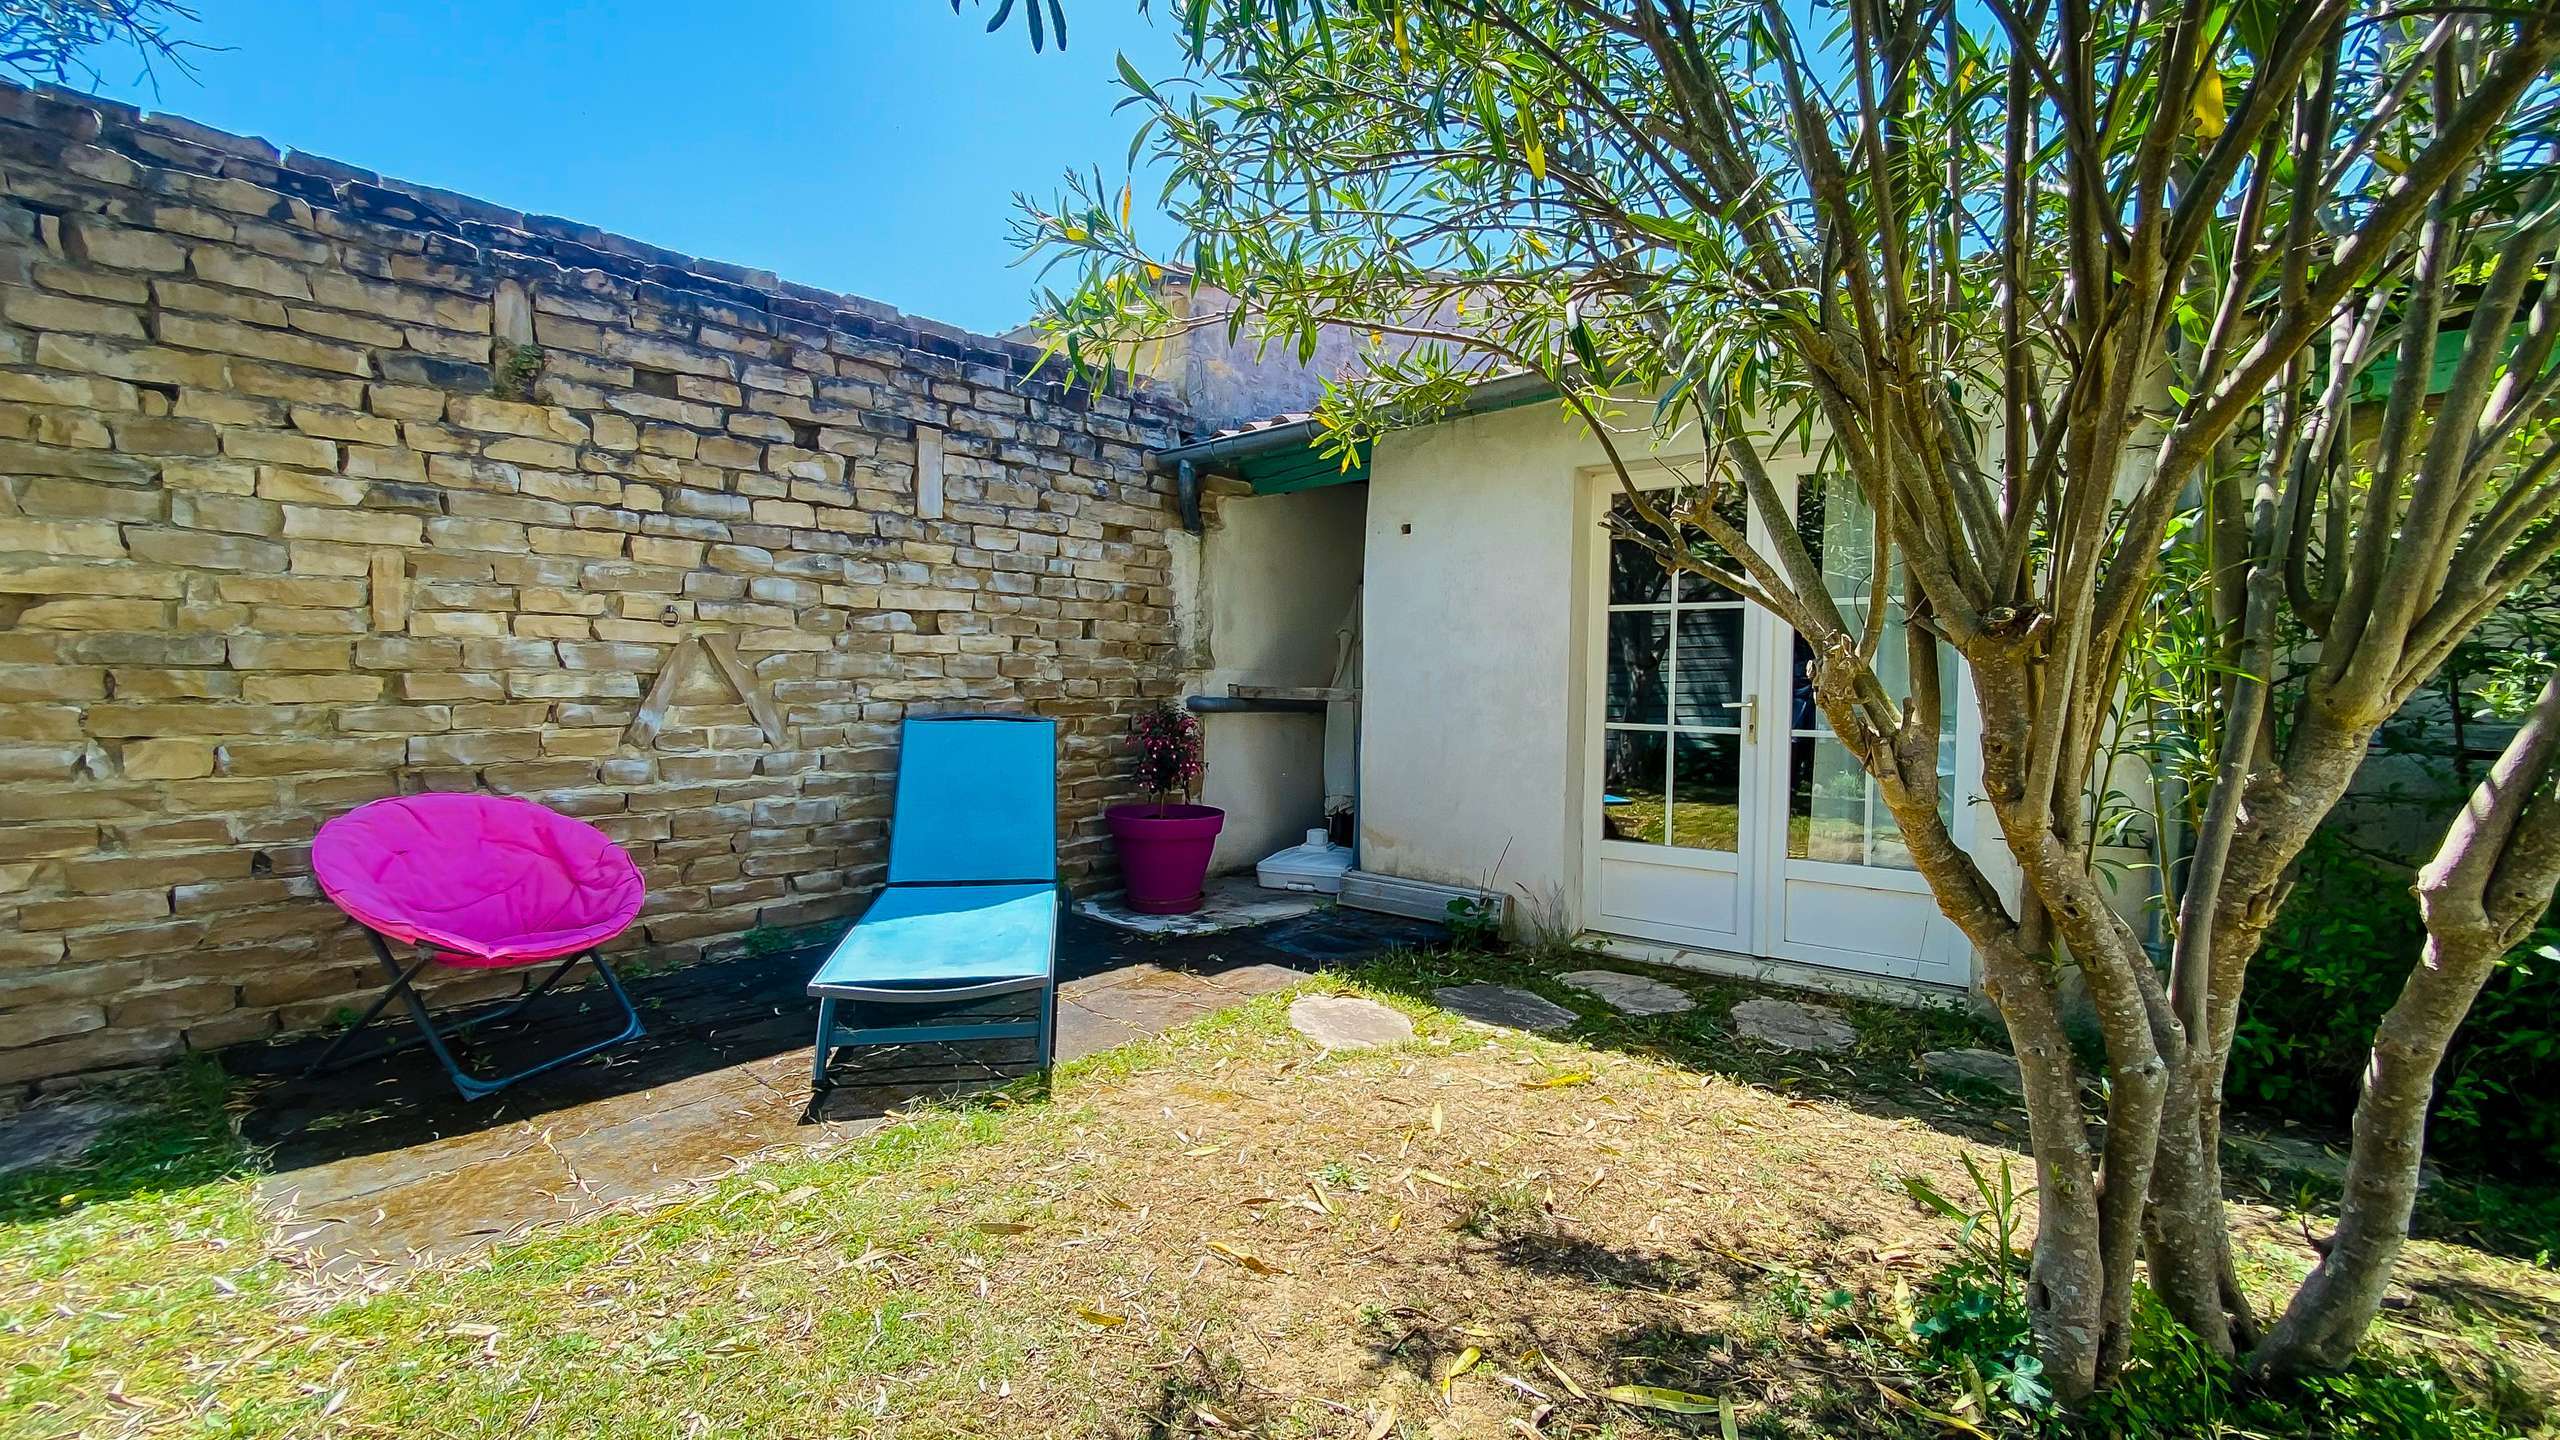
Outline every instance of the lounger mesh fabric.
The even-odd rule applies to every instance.
[[[1056,879],[1055,786],[1055,726],[1045,719],[969,718],[912,720],[903,727],[887,875],[889,885],[1049,881]]]
[[[392,940],[433,946],[447,965],[510,967],[580,952],[622,933],[636,917],[645,897],[645,882],[631,858],[601,830],[526,800],[488,795],[439,793],[375,801],[323,825],[314,843],[313,869],[323,892],[351,917]]]
[[[1041,976],[1047,971],[1054,942],[1058,907],[1054,889],[1047,884],[914,886],[885,889],[811,980],[810,993],[823,995],[837,989],[904,984],[926,987]]]

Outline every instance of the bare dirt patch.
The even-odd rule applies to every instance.
[[[1642,1433],[1648,1416],[1592,1397],[1623,1383],[1733,1398],[1740,1414],[1902,1429],[1864,1374],[1890,1346],[1879,1304],[1943,1258],[1947,1226],[1914,1207],[1899,1180],[1915,1173],[1953,1194],[1967,1189],[1958,1140],[1928,1127],[1624,1055],[1514,1037],[1486,1039],[1431,1025],[1414,1048],[1316,1059],[1305,1044],[1254,1038],[1204,1070],[1172,1063],[1077,1087],[1088,1122],[994,1222],[1026,1225],[986,1273],[988,1304],[1063,1310],[1084,1333],[1040,1379],[1096,1401],[1113,1434],[1182,1434],[1237,1429],[1316,1434],[1516,1435],[1515,1420],[1559,1435],[1613,1418],[1621,1433]],[[958,1158],[957,1193],[998,1184],[1009,1158],[991,1151]],[[1057,1413],[1017,1379],[1015,1393],[1037,1410]],[[1658,1417],[1675,1434],[1697,1422]]]

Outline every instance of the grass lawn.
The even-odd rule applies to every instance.
[[[1724,1014],[1741,990],[1684,975],[1702,1004],[1688,1015],[1621,1021],[1541,977],[1536,986],[1586,1014],[1570,1039],[1544,1040],[1468,1028],[1416,998],[1452,978],[1522,978],[1533,972],[1501,957],[1402,957],[1314,988],[1360,991],[1413,1012],[1419,1039],[1397,1050],[1321,1056],[1286,1027],[1283,994],[1066,1068],[1053,1097],[921,1111],[853,1146],[760,1164],[731,1179],[358,1291],[317,1281],[252,1208],[255,1161],[232,1139],[221,1082],[207,1069],[175,1072],[150,1115],[128,1122],[80,1166],[0,1181],[0,1433],[375,1436],[1356,1436],[1939,1435],[1944,1412],[1998,1434],[2025,1433],[2021,1417],[1913,1340],[1913,1324],[1943,1308],[1935,1277],[1956,1253],[1957,1227],[1912,1200],[1905,1177],[1970,1196],[1966,1156],[1996,1171],[2017,1118],[1927,1091],[1910,1077],[1916,1050],[1970,1038],[1965,1018],[1851,1007],[1863,1039],[1852,1055],[1788,1060],[1733,1041]],[[2386,1343],[2431,1358],[2390,1394],[2474,1428],[2330,1430],[2371,1435],[2549,1433],[2560,1280],[2544,1265],[2424,1242]],[[2268,1206],[2252,1229],[2251,1263],[2270,1278],[2303,1262],[2292,1216]],[[1731,1404],[1728,1415],[1662,1410],[1662,1395],[1612,1386],[1649,1386]],[[2145,1360],[2179,1389],[2179,1356]]]

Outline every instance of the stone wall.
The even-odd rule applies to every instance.
[[[1029,373],[1034,353],[842,297],[93,100],[0,88],[0,1087],[316,1026],[378,986],[358,933],[314,891],[307,847],[322,819],[394,792],[476,788],[527,795],[604,827],[639,859],[652,895],[625,948],[666,961],[856,909],[880,873],[897,721],[912,708],[1030,708],[1061,721],[1064,864],[1073,878],[1107,863],[1098,810],[1125,793],[1125,712],[1176,689],[1165,540],[1171,487],[1141,469],[1180,419],[1160,397],[1085,394]],[[674,653],[691,657],[648,722],[633,724]],[[747,696],[711,658],[721,648],[743,659]]]

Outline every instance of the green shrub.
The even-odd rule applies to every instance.
[[[1908,1322],[1916,1369],[1957,1393],[1949,1408],[1990,1426],[1970,1433],[2060,1440],[2152,1440],[2156,1437],[2225,1436],[2277,1440],[2495,1440],[2518,1432],[2514,1418],[2495,1413],[2500,1401],[2467,1394],[2434,1360],[2372,1346],[2340,1372],[2272,1385],[2255,1383],[2237,1364],[2201,1346],[2143,1286],[2136,1289],[2133,1340],[2126,1366],[2110,1389],[2067,1411],[2055,1403],[2035,1356],[2025,1298],[2028,1255],[2021,1247],[2022,1217],[2033,1196],[2019,1191],[2006,1159],[1995,1173],[1966,1159],[1975,1194],[1959,1204],[1915,1176],[1902,1181],[1915,1203],[1956,1223],[1956,1255],[1913,1293]]]
[[[2234,1106],[2340,1128],[2350,1120],[2376,1028],[2426,941],[2408,871],[2359,854],[2337,838],[2322,835],[2303,854],[2298,883],[2252,965],[2229,1073],[2228,1093]],[[2483,991],[2444,1062],[2428,1140],[2430,1154],[2452,1165],[2532,1178],[2560,1175],[2560,930],[2546,925],[2506,957]]]

